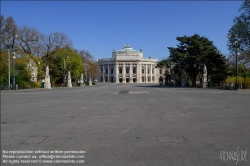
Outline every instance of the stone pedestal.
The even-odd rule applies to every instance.
[[[92,79],[90,77],[89,82],[89,86],[92,86]]]
[[[84,83],[83,78],[83,74],[82,72],[79,83],[83,84]]]
[[[202,88],[206,88],[207,86],[207,75],[205,74],[203,74],[202,78],[202,82],[201,86]]]
[[[68,73],[68,78],[67,87],[72,87],[71,76],[70,70]]]
[[[45,75],[45,79],[44,88],[47,89],[51,89],[50,76],[48,74],[46,77]]]

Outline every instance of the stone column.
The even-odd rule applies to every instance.
[[[145,74],[145,83],[147,83],[147,74],[148,72],[147,65],[146,63],[146,67],[145,71],[146,69]]]
[[[132,83],[133,83],[133,72],[132,63],[130,63],[129,77],[129,82]]]
[[[157,77],[156,79],[157,70],[154,66],[154,83],[157,83]]]
[[[104,75],[105,77],[105,72],[104,63],[103,65],[103,83],[105,82],[105,78]]]
[[[122,66],[123,64],[123,74],[122,78],[123,76],[122,81],[124,83],[126,83],[126,70],[125,65],[127,64],[123,63]]]
[[[142,83],[142,73],[141,64],[139,62],[139,83]]]
[[[136,83],[140,83],[140,70],[139,63],[137,63],[136,66]]]
[[[150,66],[150,82],[152,83],[153,82],[152,79],[152,63]]]
[[[120,64],[116,63],[116,83],[119,83],[119,77],[118,79],[119,69],[119,65]]]
[[[101,71],[101,67],[102,66],[98,65],[98,82],[101,82],[101,74],[100,76]]]
[[[110,68],[108,63],[108,71],[107,75],[108,73],[108,79],[107,81],[109,84],[110,80],[109,76],[110,72]]]

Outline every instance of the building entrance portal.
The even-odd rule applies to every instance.
[[[119,82],[122,83],[122,77],[119,77]]]
[[[130,82],[129,81],[129,77],[126,77],[126,83]]]
[[[136,79],[137,78],[133,77],[133,81],[135,84],[136,80]]]
[[[111,77],[111,81],[109,81],[113,83],[114,81],[113,82],[113,77]]]

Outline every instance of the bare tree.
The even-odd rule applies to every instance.
[[[41,43],[43,35],[38,30],[34,28],[29,28],[28,26],[24,26],[18,29],[18,45],[24,52],[25,53],[29,54],[38,55],[39,57],[39,53],[42,51],[43,47],[42,43]]]
[[[82,58],[83,61],[94,61],[94,58],[89,51],[85,50],[81,50],[79,51],[78,52],[78,53]]]
[[[97,78],[98,74],[98,66],[97,62],[94,61],[94,58],[90,52],[86,50],[82,50],[78,51],[78,54],[81,56],[83,65],[83,70],[86,72],[87,69],[87,73],[86,73],[88,78],[91,77],[93,78],[91,79],[96,78]]]
[[[86,51],[85,58],[90,61],[94,61],[94,58],[89,51]]]
[[[13,40],[15,36],[14,36],[16,32],[17,26],[13,18],[12,17],[8,17],[5,19],[3,15],[1,15],[0,19],[1,37],[0,35],[1,40],[1,44],[9,44],[13,42],[15,40]]]
[[[43,57],[44,59],[48,59],[50,56],[60,50],[60,48],[66,47],[70,47],[71,45],[71,43],[66,35],[62,33],[56,32],[49,35],[43,35],[42,40],[43,46],[44,44]]]
[[[4,35],[4,29],[6,22],[6,20],[5,20],[3,15],[0,15],[0,39],[1,49],[3,47],[4,41],[3,37]]]

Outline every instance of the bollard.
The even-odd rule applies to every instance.
[[[18,90],[18,84],[16,84],[16,90]]]

